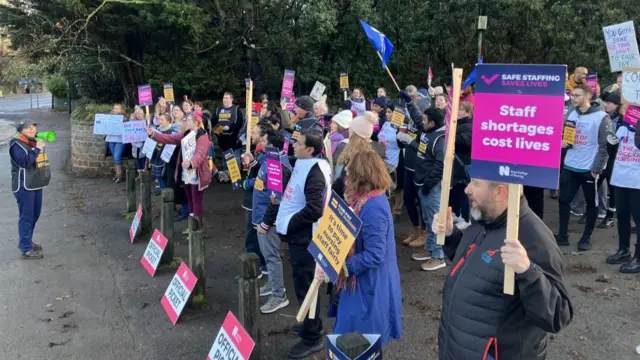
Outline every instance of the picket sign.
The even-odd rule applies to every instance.
[[[234,315],[229,311],[215,340],[210,350],[206,360],[248,360],[255,346],[255,341],[249,335]]]
[[[442,177],[440,207],[439,214],[441,221],[446,221],[448,215],[449,201],[449,190],[451,186],[451,182],[455,149],[455,139],[457,127],[457,118],[459,106],[463,69],[456,67],[453,71],[453,90],[453,99],[451,109],[451,114],[449,126],[448,137],[446,144],[446,151],[444,159],[443,177]],[[441,245],[445,245],[445,234],[441,233],[437,235],[437,244]],[[431,227],[431,224],[426,225]]]
[[[519,230],[520,200],[523,190],[523,186],[520,184],[509,184],[508,208],[507,215],[507,228],[506,235],[507,239],[518,239]],[[511,295],[514,295],[515,277],[515,272],[512,266],[508,265],[505,265],[504,276],[503,293]]]
[[[139,227],[143,210],[142,209],[142,204],[139,204],[135,215],[130,228],[129,231],[131,245],[132,244],[134,243],[135,236]]]
[[[248,124],[251,117],[252,113],[252,107],[253,85],[253,81],[250,79],[245,79],[246,85],[246,109],[245,107],[247,122]],[[251,143],[251,130],[247,126],[246,137],[247,135],[246,148],[246,153],[250,153]]]
[[[158,265],[168,242],[168,239],[156,228],[141,259],[141,263],[143,266],[152,277],[154,276]]]
[[[162,298],[161,303],[164,309],[171,321],[173,325],[175,325],[188,299],[196,284],[198,279],[184,262],[182,262]]]

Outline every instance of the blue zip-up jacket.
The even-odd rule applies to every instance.
[[[262,162],[257,176],[254,181],[252,219],[252,223],[255,225],[261,225],[263,222],[265,230],[272,226],[275,221],[279,204],[275,209],[275,214],[268,215],[266,214],[274,212],[269,210],[272,205],[270,199],[272,191],[267,189],[267,172],[266,155]],[[287,184],[291,173],[291,166],[287,157],[282,151],[280,154],[280,161],[282,165],[282,183],[284,187]],[[281,200],[282,193],[276,193],[276,199]]]
[[[242,206],[245,210],[252,211],[253,205],[253,195],[252,195],[257,175],[259,170],[266,159],[266,155],[264,153],[260,153],[249,166],[247,178],[243,181],[243,188],[245,192]]]

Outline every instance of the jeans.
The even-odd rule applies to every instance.
[[[469,221],[470,207],[469,199],[465,192],[467,185],[466,183],[459,183],[452,186],[450,193],[450,199],[449,204],[452,208],[452,212],[457,216],[463,218],[467,222]]]
[[[257,233],[252,222],[252,211],[246,209],[245,214],[245,229],[246,233],[245,244],[245,249],[247,253],[254,253],[258,255],[260,259],[261,268],[264,268],[266,265],[265,259],[262,254],[258,240]]]
[[[159,186],[161,190],[167,187],[166,181],[164,177],[162,176],[156,178],[158,182]]]
[[[294,244],[289,243],[289,249],[290,263],[292,267],[292,271],[296,297],[301,306],[307,293],[314,278],[316,262],[307,249],[308,245]],[[322,342],[323,337],[322,333],[323,325],[319,315],[321,307],[320,302],[320,291],[318,294],[318,303],[316,308],[315,319],[310,319],[306,316],[303,323],[303,328],[299,335],[303,343],[309,346],[313,346]]]
[[[109,149],[114,159],[114,164],[117,165],[122,165],[123,163],[123,155],[125,147],[125,144],[114,142],[110,142],[108,143]]]
[[[18,229],[19,231],[19,248],[21,252],[31,251],[33,248],[33,244],[32,240],[35,226],[41,214],[42,202],[42,190],[37,190],[29,191],[20,186],[19,190],[14,193],[18,205],[19,213]]]
[[[631,216],[636,224],[640,224],[640,190],[638,189],[615,187],[615,192],[617,208],[616,209],[618,221],[618,225],[619,249],[630,249],[631,225]],[[640,251],[638,247],[640,246],[640,233],[637,233],[636,244],[636,255]]]
[[[418,189],[422,210],[423,218],[426,224],[432,224],[434,217],[439,211],[440,207],[441,185],[439,184],[429,190],[427,195],[423,194],[422,188]],[[425,249],[431,253],[432,258],[440,259],[444,259],[444,253],[441,245],[437,245],[437,236],[433,233],[430,225],[425,228],[427,236],[425,245]]]
[[[283,276],[283,268],[280,249],[281,240],[276,230],[276,226],[271,226],[266,235],[257,232],[257,236],[260,249],[265,259],[269,276],[268,280],[274,296],[281,297],[285,296],[285,288]]]
[[[198,189],[199,185],[187,184],[184,187],[186,194],[188,202],[188,206],[191,213],[198,217],[202,217],[204,212],[203,207],[203,192]]]
[[[423,228],[425,228],[425,224],[424,219],[421,219],[419,214],[420,206],[420,199],[417,193],[419,190],[413,181],[414,172],[405,169],[404,184],[404,205],[407,211],[409,217],[413,226],[418,226],[422,225]],[[417,206],[415,205],[417,200]]]
[[[136,159],[137,165],[137,170],[144,170],[145,168],[147,158],[145,157],[140,158]]]
[[[568,226],[570,214],[570,207],[571,203],[581,186],[582,188],[587,210],[587,215],[583,238],[590,238],[594,228],[598,213],[597,204],[597,186],[596,181],[593,177],[590,172],[577,172],[567,169],[563,169],[561,173],[560,180],[559,213],[559,229],[558,236],[563,239],[568,238]]]

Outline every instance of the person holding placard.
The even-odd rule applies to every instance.
[[[203,203],[203,192],[209,185],[211,178],[211,173],[208,166],[207,157],[210,142],[204,130],[200,128],[202,119],[196,115],[189,115],[186,121],[186,131],[182,133],[170,134],[164,134],[154,131],[149,127],[147,131],[148,135],[159,143],[168,144],[181,145],[178,156],[180,166],[176,167],[174,175],[175,181],[184,185],[189,208],[191,212],[190,216],[202,217],[204,212]]]
[[[598,214],[596,203],[597,195],[597,180],[605,168],[608,160],[607,145],[607,139],[611,132],[611,121],[609,117],[604,111],[596,110],[591,104],[592,90],[587,84],[579,84],[572,90],[571,99],[574,109],[567,118],[567,122],[572,122],[576,129],[574,144],[567,150],[560,178],[559,221],[559,229],[556,239],[559,245],[568,246],[568,226],[571,202],[580,187],[582,188],[587,206],[587,218],[583,234],[578,244],[578,251],[585,251],[591,249],[591,236],[594,229]],[[567,147],[567,143],[563,139],[563,146]]]
[[[133,142],[132,145],[132,155],[137,161],[137,168],[138,172],[144,169],[146,164],[146,157],[144,153],[143,155],[142,148],[145,142]],[[145,115],[144,111],[141,107],[136,105],[133,112],[130,117],[130,121],[145,121]],[[139,181],[140,177],[139,174],[136,178],[136,181]]]
[[[438,339],[438,360],[475,359],[515,359],[542,360],[546,358],[548,339],[547,333],[558,333],[570,323],[573,317],[573,307],[563,278],[564,260],[551,231],[530,209],[524,197],[520,198],[519,219],[519,239],[505,239],[506,235],[509,189],[509,184],[477,179],[472,179],[465,191],[471,202],[471,216],[475,221],[463,231],[454,226],[452,212],[449,207],[447,219],[442,221],[439,214],[435,215],[431,228],[435,234],[446,234],[444,249],[453,266],[444,283],[442,302],[443,306]],[[505,264],[511,266],[515,272],[515,293],[512,297],[503,293]]]
[[[239,106],[233,104],[233,94],[229,92],[225,92],[222,99],[222,106],[217,107],[211,121],[212,131],[218,138],[218,145],[223,152],[232,149],[236,158],[240,161],[241,145],[238,140],[240,132],[244,125],[245,121],[243,115]],[[228,171],[226,162],[223,161],[222,168],[224,169],[218,173],[219,182],[228,182],[230,178]]]
[[[157,179],[160,189],[161,190],[167,187],[166,176],[166,171],[167,167],[165,161],[161,159],[161,154],[165,146],[165,145],[158,142],[150,160],[150,168],[151,176]],[[171,117],[167,114],[161,114],[157,119],[158,125],[155,130],[163,134],[173,134],[177,132],[171,121]]]
[[[388,102],[392,102],[385,97],[378,97],[373,101],[372,110],[374,113],[378,114],[379,119],[378,123],[374,127],[374,131],[372,137],[372,141],[378,141],[378,136],[380,132],[384,126],[391,118],[387,118],[386,111]]]
[[[618,251],[605,259],[608,264],[622,264],[619,270],[622,273],[640,273],[640,234],[637,234],[635,252],[632,257],[630,248],[631,228],[631,217],[636,224],[640,223],[640,139],[637,127],[625,122],[618,127],[615,138],[610,139],[611,144],[616,142],[618,146],[610,182],[614,185],[616,207],[618,222]],[[627,109],[622,109],[623,114]]]
[[[122,135],[105,135],[105,141],[111,154],[112,154],[114,161],[115,177],[111,180],[116,183],[123,183],[125,175],[123,164],[123,156],[125,149],[126,145],[122,143]],[[122,104],[114,104],[112,109],[111,114],[118,115],[122,115],[123,123],[126,119],[125,113]]]
[[[320,133],[312,130],[301,133],[294,145],[295,161],[290,179],[283,193],[282,199],[275,223],[278,232],[282,240],[288,243],[296,297],[301,306],[313,280],[316,262],[307,249],[312,240],[313,234],[323,213],[325,205],[331,191],[331,169],[329,164],[325,159],[320,158],[323,146],[323,140]],[[323,326],[319,315],[320,311],[320,305],[318,300],[314,320],[306,316],[298,334],[301,340],[289,350],[288,356],[295,359],[299,359],[323,350],[322,332]]]
[[[385,164],[374,151],[356,153],[346,168],[348,174],[345,192],[346,197],[351,207],[362,222],[362,227],[345,261],[349,276],[342,272],[339,276],[337,286],[339,294],[339,300],[333,334],[343,334],[356,331],[365,334],[380,334],[382,338],[382,346],[386,345],[391,339],[399,339],[402,332],[402,298],[400,276],[397,262],[393,218],[385,193],[392,181],[387,173]],[[323,281],[325,276],[323,269],[316,265],[316,278]]]
[[[167,113],[168,109],[168,105],[164,97],[159,97],[157,102],[154,108],[154,114],[152,123],[155,127],[159,125],[159,117],[164,114]]]
[[[268,173],[268,159],[261,163],[253,188],[253,200],[252,223],[257,233],[257,237],[260,250],[265,259],[267,269],[269,276],[268,281],[260,290],[260,296],[269,296],[268,301],[259,310],[264,314],[270,314],[289,305],[284,283],[283,270],[280,248],[281,240],[274,225],[278,212],[282,194],[268,189],[269,180]],[[287,184],[291,175],[291,166],[286,155],[282,151],[284,140],[283,135],[269,128],[262,137],[261,141],[264,148],[270,147],[277,148],[280,152],[281,175],[280,184]]]
[[[370,109],[360,88],[354,88],[351,95],[349,99],[351,103],[351,110],[355,112],[356,116],[360,116],[364,115],[365,111],[371,110]]]

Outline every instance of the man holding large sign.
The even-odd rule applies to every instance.
[[[476,101],[473,135],[471,182],[465,190],[471,201],[471,215],[476,221],[462,233],[453,223],[450,209],[446,220],[437,214],[432,225],[434,233],[447,235],[444,251],[452,261],[453,267],[444,284],[442,313],[438,347],[440,360],[469,359],[543,359],[546,351],[546,332],[558,332],[572,320],[573,311],[563,279],[563,257],[550,231],[521,198],[521,184],[551,188],[557,187],[562,134],[565,67],[552,65],[511,65],[483,64],[477,66]],[[504,279],[504,288],[499,285]]]

